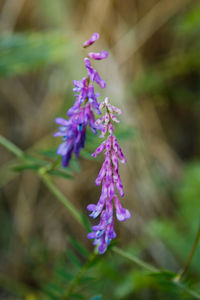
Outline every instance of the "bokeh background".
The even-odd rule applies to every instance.
[[[65,115],[74,100],[72,89],[72,79],[79,80],[85,73],[83,60],[88,51],[82,49],[82,43],[94,32],[100,32],[101,39],[93,46],[94,50],[108,50],[109,59],[95,65],[108,86],[101,93],[102,97],[109,96],[113,104],[122,108],[123,112],[117,134],[128,161],[120,170],[125,189],[124,205],[132,212],[132,218],[123,224],[116,223],[118,246],[162,269],[178,272],[184,267],[197,233],[200,216],[200,121],[200,4],[198,0],[111,0],[0,0],[0,122],[1,134],[30,154],[51,162],[56,159],[56,149],[60,141],[52,136],[57,128],[53,118]],[[1,147],[0,194],[1,199],[0,206],[0,299],[65,299],[62,294],[84,263],[87,251],[92,251],[91,241],[87,240],[86,233],[44,185],[32,169],[26,168],[11,154]],[[196,299],[171,285],[163,277],[155,279],[133,264],[108,251],[93,267],[76,287],[70,299]],[[73,159],[65,177],[54,176],[55,183],[66,196],[88,219],[86,205],[97,201],[100,193],[94,183],[102,160],[95,161],[89,157],[99,142],[88,132],[86,147],[81,153],[79,161]],[[200,247],[196,249],[186,279],[193,288],[200,291]]]

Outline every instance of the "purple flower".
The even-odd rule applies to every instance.
[[[110,204],[110,215],[108,215],[109,207],[107,207],[107,212],[105,209],[102,213],[100,219],[100,223],[97,225],[92,227],[92,232],[87,235],[88,238],[90,239],[94,239],[93,243],[94,245],[98,245],[98,250],[100,254],[104,254],[107,249],[107,246],[110,244],[111,240],[115,238],[116,236],[116,234],[114,230],[113,209],[113,207],[111,203]]]
[[[97,114],[101,114],[101,111],[99,109],[99,104],[97,100],[97,97],[98,95],[94,93],[94,88],[92,84],[90,83],[88,86],[88,93],[87,98],[88,96],[88,101],[90,102],[93,109]]]
[[[108,52],[106,51],[102,51],[98,53],[93,52],[89,52],[88,55],[88,57],[93,59],[98,60],[106,59],[108,56]]]
[[[86,68],[87,68],[88,72],[88,76],[92,82],[95,81],[101,88],[105,88],[106,86],[106,84],[104,80],[102,79],[101,78],[96,70],[91,66],[91,62],[90,62],[89,58],[85,58],[84,60]]]
[[[118,144],[117,139],[113,134],[113,130],[114,130],[112,122],[119,122],[116,118],[113,113],[119,113],[122,111],[115,107],[110,104],[107,97],[104,102],[100,104],[100,108],[106,108],[106,114],[102,117],[96,121],[96,125],[101,127],[101,136],[99,137],[104,137],[107,131],[109,134],[107,138],[96,150],[91,156],[95,157],[105,151],[105,159],[103,164],[100,170],[95,182],[97,186],[102,185],[101,195],[97,204],[91,204],[87,206],[88,211],[90,211],[90,215],[93,219],[100,215],[100,224],[92,227],[92,232],[88,234],[88,238],[94,239],[93,245],[98,245],[98,250],[100,254],[104,253],[112,239],[116,237],[116,234],[114,230],[114,226],[113,207],[115,207],[116,212],[116,216],[119,221],[124,221],[132,216],[131,215],[128,209],[123,208],[115,190],[117,190],[122,198],[124,196],[124,192],[123,187],[119,173],[119,160],[124,164],[126,160],[121,149]]]
[[[104,149],[105,149],[106,145],[106,141],[104,141],[96,150],[92,155],[92,156],[96,158],[97,155],[101,154]]]
[[[97,33],[93,33],[93,34],[90,38],[89,40],[88,38],[88,40],[84,42],[83,47],[85,48],[91,45],[97,40],[99,39],[100,35]]]
[[[100,127],[95,123],[95,119],[94,112],[101,115],[101,113],[97,99],[100,95],[99,93],[95,93],[93,84],[94,80],[101,88],[105,88],[105,81],[101,79],[98,73],[92,66],[89,58],[85,58],[85,65],[88,73],[88,77],[85,77],[78,81],[74,80],[73,83],[74,86],[73,91],[75,94],[76,99],[72,107],[68,109],[67,114],[69,118],[68,121],[62,118],[58,118],[54,121],[60,125],[58,132],[53,135],[57,137],[62,137],[63,141],[60,145],[57,150],[57,154],[62,156],[62,164],[65,168],[67,166],[71,158],[73,151],[77,158],[81,150],[84,146],[85,142],[87,124],[93,133],[97,135],[97,129]],[[99,37],[99,33],[94,33],[90,39],[84,43],[84,47],[87,47],[93,44]],[[97,59],[102,59],[107,57],[107,52],[102,50],[99,54],[97,53],[90,57],[97,56]]]
[[[125,221],[125,220],[130,218],[131,216],[130,211],[129,213],[128,209],[123,208],[118,197],[115,195],[113,199],[115,204],[116,214],[117,219],[120,221]]]
[[[58,124],[63,126],[59,127],[59,131],[54,134],[54,136],[62,136],[63,138],[63,143],[59,146],[57,150],[57,154],[62,156],[62,163],[65,168],[68,164],[71,158],[72,152],[74,152],[77,158],[79,156],[80,150],[84,147],[85,139],[85,133],[87,122],[87,118],[84,118],[84,109],[83,109],[78,113],[73,115],[70,120],[66,120],[61,118],[58,118],[54,121]]]

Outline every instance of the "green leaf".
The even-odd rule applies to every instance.
[[[42,165],[30,164],[26,164],[24,165],[19,165],[12,167],[12,170],[18,172],[20,172],[26,170],[38,170],[41,166]]]
[[[166,271],[164,270],[162,271],[151,273],[149,273],[149,275],[154,277],[163,278],[168,280],[172,280],[174,277],[175,279],[176,273],[170,271]]]
[[[48,294],[51,298],[52,299],[59,299],[61,298],[56,298],[59,296],[63,294],[63,289],[59,288],[56,284],[52,283],[48,283],[44,288],[44,292]]]
[[[73,275],[71,274],[67,271],[66,267],[60,266],[57,267],[55,272],[57,276],[58,276],[60,280],[64,281],[66,284],[66,281],[69,281],[73,279]]]
[[[76,255],[69,249],[67,251],[67,255],[69,259],[72,263],[74,265],[79,268],[83,267],[82,266],[82,264]]]
[[[45,157],[55,159],[59,156],[58,155],[56,152],[56,149],[47,149],[43,150],[37,150],[37,153],[43,155]]]
[[[53,176],[57,176],[69,179],[73,179],[74,177],[70,174],[64,171],[56,170],[51,170],[47,173]]]
[[[71,237],[69,237],[70,241],[73,245],[78,251],[80,253],[85,257],[88,258],[90,253],[89,252],[89,251],[80,244],[75,238]]]

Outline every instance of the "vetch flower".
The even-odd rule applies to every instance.
[[[83,47],[85,48],[91,45],[97,40],[99,39],[100,35],[97,33],[93,33],[93,34],[88,40],[83,43]]]
[[[85,61],[85,67],[87,68],[88,74],[89,79],[93,82],[96,81],[96,82],[101,88],[105,88],[106,86],[106,84],[104,80],[102,79],[101,78],[96,70],[91,66],[91,62],[90,62],[89,58],[85,58],[84,63]]]
[[[113,122],[119,123],[119,120],[115,117],[114,113],[121,114],[121,110],[110,104],[108,98],[107,98],[99,105],[100,109],[106,108],[106,114],[96,121],[96,125],[101,127],[101,133],[100,137],[104,137],[108,131],[108,137],[96,150],[91,156],[96,157],[104,151],[105,155],[105,159],[97,177],[95,182],[97,186],[102,185],[101,195],[97,204],[91,204],[87,206],[88,211],[90,211],[90,216],[93,218],[97,218],[100,214],[100,223],[97,225],[92,227],[92,232],[89,233],[87,237],[94,240],[93,244],[98,246],[99,253],[102,254],[106,251],[108,245],[116,236],[114,229],[114,218],[113,209],[115,208],[116,217],[120,221],[124,221],[132,216],[131,215],[128,209],[123,208],[116,192],[117,189],[120,196],[124,197],[124,191],[119,172],[119,161],[123,163],[127,162],[119,145],[116,137],[113,133],[114,129]]]
[[[99,60],[106,59],[108,56],[108,52],[106,51],[102,51],[98,53],[93,52],[89,52],[88,55],[88,57],[93,59],[95,60]]]
[[[68,166],[70,160],[73,152],[78,159],[79,154],[85,143],[87,124],[93,133],[97,135],[97,128],[101,128],[95,123],[95,117],[94,113],[101,114],[101,113],[97,99],[100,95],[99,93],[95,93],[94,86],[95,81],[101,88],[105,88],[105,81],[101,79],[98,73],[92,66],[89,57],[99,60],[104,59],[109,55],[106,51],[101,51],[100,53],[96,53],[90,52],[85,60],[85,66],[87,70],[88,76],[84,77],[80,80],[76,81],[77,80],[72,81],[74,86],[73,91],[75,95],[75,101],[72,107],[68,109],[67,114],[69,118],[68,120],[61,118],[56,118],[55,122],[60,125],[58,132],[53,135],[57,137],[62,137],[62,142],[57,150],[57,154],[62,156],[62,163],[63,167]],[[88,41],[84,42],[83,47],[85,48],[93,44],[95,41],[99,39],[99,33],[94,33]]]

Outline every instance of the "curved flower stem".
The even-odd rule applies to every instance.
[[[180,274],[177,275],[176,280],[177,282],[182,281],[180,280],[184,277],[188,270],[190,265],[196,249],[198,245],[200,238],[200,225],[199,225],[197,233],[195,239],[194,243],[187,259],[185,265],[183,269],[180,273]]]
[[[11,152],[16,156],[24,160],[25,160],[25,156],[23,151],[14,144],[4,137],[0,135],[0,144],[5,147],[5,148]]]
[[[185,291],[185,293],[186,293],[194,298],[191,299],[200,299],[200,294],[199,294],[195,291],[187,287],[180,282],[175,282],[176,285],[181,289]]]
[[[41,179],[49,189],[54,195],[69,211],[79,223],[79,224],[83,225],[82,216],[77,210],[74,206],[60,191],[53,183],[51,180],[51,179],[48,174],[44,173],[39,170],[39,175]]]
[[[153,266],[147,263],[135,256],[126,252],[119,248],[115,246],[112,249],[113,252],[125,258],[126,258],[134,263],[140,267],[150,272],[159,272],[160,270]]]

